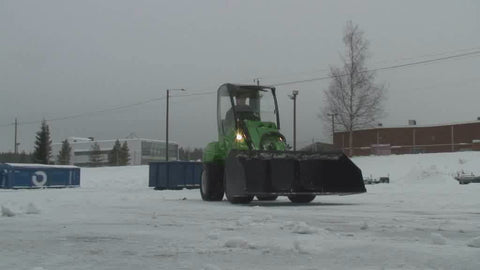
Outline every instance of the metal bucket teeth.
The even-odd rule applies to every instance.
[[[344,194],[361,193],[366,191],[361,171],[352,161],[341,152],[293,152],[271,151],[244,151],[232,150],[226,160],[225,167],[226,192],[237,195],[256,194],[269,194],[286,195],[300,193],[323,194]]]

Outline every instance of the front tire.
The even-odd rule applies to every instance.
[[[289,200],[293,203],[309,203],[315,199],[316,195],[312,194],[300,195],[296,194],[298,195],[290,195],[288,196]]]
[[[254,197],[253,195],[239,196],[234,196],[236,197],[231,196],[230,197],[228,193],[226,195],[228,201],[233,204],[246,204],[250,203],[253,199]]]
[[[203,171],[201,177],[201,181],[200,188],[201,196],[204,201],[221,201],[224,195],[223,176],[223,166],[212,163],[213,164],[203,164]]]
[[[228,201],[233,204],[247,204],[251,202],[253,200],[254,196],[252,195],[238,196],[234,196],[228,192],[226,180],[226,176],[224,176],[224,181],[223,185],[225,190],[225,194]]]
[[[257,195],[257,200],[262,201],[274,201],[279,197],[276,195]]]

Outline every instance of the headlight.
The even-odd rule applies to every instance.
[[[237,132],[236,135],[236,137],[235,137],[237,141],[243,141],[244,137],[240,132]]]

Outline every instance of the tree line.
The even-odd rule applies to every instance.
[[[66,138],[63,142],[60,150],[56,156],[56,161],[52,161],[53,154],[52,151],[52,143],[49,126],[44,119],[41,124],[40,130],[36,133],[33,153],[11,153],[13,152],[0,153],[0,162],[21,163],[55,164],[62,165],[67,165],[71,164],[72,147]],[[101,150],[99,145],[96,141],[91,145],[89,155],[89,162],[88,166],[102,166],[106,165],[111,166],[127,166],[130,159],[128,144],[126,140],[122,145],[117,138],[112,149],[108,150],[106,163],[104,157],[105,151]]]
[[[202,160],[203,154],[203,149],[201,148],[195,148],[191,149],[187,147],[187,148],[180,147],[179,150],[179,160],[186,161],[195,161]]]
[[[49,126],[44,119],[41,124],[40,130],[36,133],[34,149],[33,153],[11,153],[13,152],[0,153],[0,162],[21,163],[55,164],[62,165],[71,165],[72,147],[66,138],[62,143],[61,148],[55,157],[55,161],[52,160],[53,155],[52,150],[52,143]],[[128,165],[130,158],[129,149],[127,141],[121,143],[117,138],[111,150],[102,150],[97,142],[93,142],[90,148],[87,166],[95,167],[102,166],[123,166]],[[178,159],[186,161],[198,160],[202,160],[203,152],[203,148],[186,148],[180,147]]]

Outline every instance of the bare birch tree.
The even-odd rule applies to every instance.
[[[337,67],[331,66],[330,71],[331,81],[328,88],[325,92],[326,101],[326,105],[322,110],[320,116],[329,127],[343,130],[349,132],[349,156],[353,155],[353,131],[360,128],[365,128],[373,125],[383,115],[383,104],[386,88],[384,84],[375,84],[375,73],[367,69],[366,60],[369,56],[368,47],[368,42],[364,37],[364,33],[360,29],[350,21],[346,25],[343,38],[345,46],[345,55],[341,57],[343,63],[342,67]],[[331,114],[335,115],[335,127],[331,127]]]

